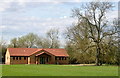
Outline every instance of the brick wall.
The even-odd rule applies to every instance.
[[[40,57],[49,57],[49,61],[46,64],[68,64],[69,63],[69,60],[68,57],[57,57],[57,60],[55,56],[47,52],[44,51],[40,51],[36,53],[31,55],[30,57],[26,57],[26,59],[24,59],[24,56],[22,56],[20,57],[20,56],[17,57],[17,56],[12,56],[10,57],[10,55],[9,52],[6,52],[6,64],[37,64],[37,63],[40,64]],[[36,57],[36,54],[42,53],[41,52],[45,52],[45,54],[43,54]],[[37,59],[38,61],[36,62]],[[60,60],[59,58],[61,58]],[[62,58],[64,58],[62,59]]]
[[[69,58],[67,57],[54,57],[56,58],[55,62],[57,63],[55,64],[68,64],[69,62]]]
[[[25,60],[25,57],[19,57],[21,56],[15,57],[17,56],[11,56],[10,59],[10,61],[11,59],[10,64],[28,64],[28,58],[27,56]],[[20,60],[20,58],[21,58],[21,59]]]
[[[37,63],[40,64],[40,56],[43,56],[43,57],[49,57],[50,59],[49,62],[47,64],[55,64],[55,57],[52,55],[51,54],[48,53],[48,54],[45,54],[45,55],[40,55],[40,56],[36,57],[36,54],[39,54],[40,53],[43,52],[43,51],[40,51],[30,56],[30,64],[37,64]],[[36,63],[36,59],[38,59],[38,62]],[[50,54],[50,57],[49,57]],[[45,52],[45,51],[44,51]]]

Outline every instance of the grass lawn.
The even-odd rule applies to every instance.
[[[116,66],[80,66],[64,65],[3,65],[2,70],[2,75],[5,76],[118,76],[118,67]]]

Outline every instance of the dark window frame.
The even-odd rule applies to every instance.
[[[64,57],[62,57],[62,60],[64,60]]]
[[[67,60],[67,57],[65,57],[64,60]]]
[[[58,57],[55,57],[55,59],[56,61]]]
[[[21,60],[21,57],[19,57],[19,60]]]
[[[16,60],[18,60],[18,57],[16,57]]]
[[[49,62],[49,57],[47,57],[46,60],[46,62]]]
[[[61,60],[61,57],[59,57],[59,60]]]
[[[13,57],[13,60],[15,60],[15,57]]]
[[[24,55],[24,60],[26,60],[26,57]]]

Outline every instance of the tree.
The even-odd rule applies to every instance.
[[[17,48],[18,47],[18,43],[17,38],[12,38],[14,39],[11,39],[9,47]]]
[[[58,48],[59,46],[58,42],[59,43],[57,40],[59,38],[56,38],[57,34],[56,35],[56,31],[52,33],[49,33],[50,37],[49,35],[50,38],[47,38],[39,36],[33,33],[30,33],[21,37],[15,38],[13,38],[10,42],[9,47],[12,48]],[[52,39],[52,44],[50,40]]]
[[[21,39],[19,39],[19,43],[22,43],[22,39],[24,43],[27,48],[31,48],[35,46],[37,45],[35,45],[38,39],[38,36],[36,34],[30,33],[25,36],[21,37]]]
[[[119,49],[120,43],[120,18],[114,20],[114,24],[116,27],[116,28],[118,32],[116,37],[116,35],[113,37],[117,39],[113,39],[115,40],[116,48],[117,46],[117,51],[114,52],[116,52],[115,57],[117,66],[118,65],[120,65],[120,47]]]
[[[4,40],[0,40],[0,63],[2,58],[2,62],[4,63],[5,61],[5,53],[7,49],[7,45],[5,41]]]
[[[114,36],[109,36],[104,40],[104,44],[101,45],[102,50],[101,48],[101,54],[102,58],[101,59],[103,63],[111,64],[115,64],[116,63],[115,56],[118,48],[116,44],[116,39],[115,41]]]
[[[77,63],[77,59],[75,55],[76,53],[76,51],[73,43],[72,45],[71,42],[67,41],[69,42],[66,42],[66,44],[65,48],[67,51],[69,55],[69,62],[70,64],[74,64]]]
[[[49,49],[50,48],[59,48],[59,39],[58,41],[59,35],[58,37],[59,33],[58,29],[51,29],[47,32],[47,36],[50,40],[51,41]]]
[[[88,48],[94,45],[95,45],[96,51],[96,63],[97,67],[99,65],[101,65],[101,49],[102,49],[101,45],[103,42],[103,41],[105,38],[106,37],[110,35],[112,35],[116,33],[116,28],[115,30],[114,26],[108,27],[111,26],[107,24],[109,24],[109,22],[106,18],[106,13],[109,12],[110,8],[111,10],[113,6],[113,4],[109,2],[89,2],[91,3],[87,3],[86,5],[83,5],[82,9],[77,8],[73,9],[73,17],[77,17],[78,21],[77,25],[81,28],[79,29],[83,28],[82,29],[86,28],[87,30],[87,34],[88,32],[87,36],[88,40],[90,40],[92,44],[91,46],[88,46]],[[108,29],[109,28],[111,29]]]
[[[115,64],[120,65],[120,60],[119,56],[120,58],[119,44],[119,37],[120,39],[119,34],[120,30],[119,29],[119,23],[118,25],[119,20],[118,19],[114,19],[113,22],[113,26],[114,26],[117,33],[113,35],[112,34],[106,37],[103,42],[105,43],[103,44],[102,45],[102,52],[104,56],[103,59],[104,57],[105,62],[111,64]]]
[[[43,48],[48,48],[52,45],[50,45],[50,40],[46,38],[40,37],[38,40],[36,45],[38,46],[36,47]]]
[[[94,53],[94,48],[91,48],[95,46],[95,44],[94,46],[90,39],[88,39],[88,34],[89,36],[88,30],[86,26],[87,25],[81,25],[83,24],[79,25],[81,24],[78,25],[74,25],[71,27],[67,28],[67,32],[66,33],[68,39],[69,37],[69,40],[66,46],[66,50],[67,49],[69,54],[71,58],[70,60],[76,61],[76,63],[90,63],[94,61],[94,55],[93,57]]]
[[[21,48],[19,47],[26,48],[31,48],[35,46],[36,46],[36,44],[39,38],[36,34],[30,33],[26,35],[18,38],[13,38],[10,42],[10,43],[9,47],[18,48],[18,47]]]

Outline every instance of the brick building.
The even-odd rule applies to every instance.
[[[5,56],[5,64],[68,64],[68,59],[69,55],[67,53],[65,49],[45,49],[31,48],[8,48]]]

